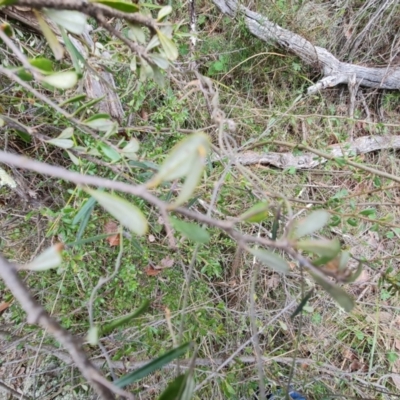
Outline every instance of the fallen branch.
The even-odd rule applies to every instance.
[[[303,154],[295,155],[291,152],[279,153],[275,152],[259,153],[252,151],[246,151],[235,156],[234,162],[243,165],[262,165],[271,166],[282,169],[292,168],[301,169],[309,169],[314,168],[330,160],[343,157],[354,157],[354,156],[380,150],[396,150],[400,149],[400,136],[391,135],[393,136],[365,136],[357,138],[352,142],[330,145],[325,152],[312,149],[306,145],[298,144],[293,144],[285,142],[271,140],[270,141],[257,144],[262,145],[267,143],[280,145],[295,148],[299,150],[307,150]],[[345,160],[348,164],[367,171],[386,177],[395,181],[400,182],[399,178],[391,174],[374,169],[373,171],[368,167],[350,160]],[[214,161],[218,161],[221,157],[217,157]]]
[[[281,27],[270,21],[267,17],[252,11],[246,7],[241,5],[235,0],[212,0],[224,14],[234,17],[238,14],[243,15],[248,28],[252,34],[266,42],[274,41],[281,47],[298,56],[301,60],[307,64],[321,69],[324,78],[314,85],[308,88],[308,93],[312,94],[326,88],[335,86],[343,83],[348,84],[350,79],[355,75],[357,84],[364,87],[386,89],[400,89],[400,68],[394,67],[375,68],[356,65],[339,61],[337,58],[325,49],[314,45],[301,36]]]

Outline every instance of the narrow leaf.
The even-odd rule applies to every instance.
[[[103,154],[111,160],[111,161],[116,162],[120,160],[121,158],[121,156],[118,151],[109,146],[105,143],[101,142],[100,141],[98,145]]]
[[[170,221],[173,227],[184,236],[189,239],[199,243],[208,243],[210,239],[209,233],[204,229],[198,225],[194,223],[190,223],[171,217]]]
[[[158,13],[157,20],[157,21],[161,21],[162,19],[172,13],[172,7],[169,5],[168,5],[161,8]]]
[[[331,215],[327,211],[323,210],[318,210],[313,212],[303,219],[297,222],[292,237],[296,239],[296,238],[300,238],[304,236],[310,235],[319,230],[323,228],[329,221]]]
[[[57,244],[47,249],[37,257],[29,264],[20,266],[20,269],[35,271],[44,271],[53,268],[57,267],[61,264],[62,260],[61,253],[64,247],[62,243],[57,243]]]
[[[68,149],[73,147],[74,146],[74,142],[73,141],[69,139],[55,138],[56,139],[47,140],[46,142],[54,145],[55,146],[65,149]]]
[[[74,132],[74,128],[70,127],[66,127],[68,128],[64,129],[58,137],[58,139],[68,139],[72,137]]]
[[[291,316],[292,319],[294,319],[297,315],[301,313],[303,309],[313,294],[313,289],[311,289],[304,297],[301,301],[296,309]]]
[[[183,393],[184,389],[186,385],[186,374],[182,374],[177,377],[171,382],[169,383],[167,387],[157,400],[180,400],[180,394]]]
[[[172,150],[160,168],[159,171],[149,183],[148,181],[148,187],[150,188],[158,186],[162,181],[169,181],[183,177],[189,174],[192,169],[193,162],[197,159],[205,160],[205,159],[210,147],[209,137],[203,133],[197,133],[187,137],[176,145]]]
[[[168,69],[169,65],[169,61],[164,57],[162,55],[155,53],[153,53],[149,55],[150,59],[160,68],[164,70]]]
[[[354,306],[354,302],[353,298],[349,295],[341,288],[337,286],[331,282],[322,278],[322,277],[316,275],[310,272],[316,282],[343,308],[348,312],[352,310]]]
[[[128,323],[133,319],[137,318],[145,312],[146,312],[149,307],[151,301],[147,300],[137,309],[137,310],[132,313],[117,319],[106,325],[100,329],[100,337],[107,335],[115,329]]]
[[[302,250],[316,254],[322,257],[333,259],[340,251],[340,242],[336,239],[330,240],[323,239],[319,240],[305,240],[294,243],[296,248]]]
[[[146,218],[138,208],[119,196],[96,190],[85,189],[89,194],[97,200],[99,204],[103,207],[124,226],[133,232],[138,235],[143,235],[147,232],[148,226]]]
[[[29,60],[29,63],[36,68],[37,68],[45,72],[50,73],[53,71],[53,65],[52,61],[45,58],[39,57],[34,59]]]
[[[62,46],[59,42],[57,38],[47,23],[42,16],[37,10],[33,10],[34,13],[38,21],[41,30],[42,30],[43,34],[47,41],[53,53],[56,60],[60,60],[62,59],[64,54],[64,50]]]
[[[257,248],[253,248],[248,251],[252,254],[264,264],[276,271],[282,273],[287,273],[290,271],[288,263],[286,261],[276,254],[266,250]]]
[[[166,353],[162,356],[150,362],[146,365],[126,375],[114,382],[115,386],[122,388],[135,382],[147,376],[156,370],[160,369],[174,360],[185,354],[188,350],[190,346],[190,343],[186,343]]]
[[[94,3],[102,4],[109,7],[123,12],[130,13],[135,13],[139,11],[140,10],[137,4],[129,2],[113,0],[95,0]]]
[[[96,326],[94,326],[90,328],[87,334],[86,338],[89,344],[93,345],[97,345],[99,341],[99,328]]]
[[[83,33],[85,29],[86,25],[86,21],[87,19],[86,15],[80,12],[76,11],[65,10],[45,9],[44,11],[47,16],[51,19],[57,24],[63,27],[70,32],[79,35]]]
[[[269,217],[271,217],[271,213],[269,210],[269,204],[265,201],[263,201],[256,204],[239,216],[239,219],[243,221],[252,222],[258,223]]]
[[[128,38],[136,42],[143,44],[145,44],[146,40],[146,36],[141,26],[134,25],[132,24],[128,32]]]
[[[60,72],[47,76],[41,78],[41,81],[46,83],[56,88],[61,89],[69,89],[75,86],[78,81],[78,76],[75,72],[71,71],[68,71],[64,72]]]
[[[174,42],[163,33],[162,32],[158,30],[157,33],[160,43],[165,54],[169,60],[173,61],[177,59],[179,54],[176,46]]]
[[[85,124],[90,127],[99,131],[104,132],[108,131],[109,129],[113,127],[114,123],[112,120],[103,118],[99,118],[97,119],[84,121]]]
[[[78,50],[72,42],[69,37],[64,28],[61,27],[60,29],[65,46],[72,60],[73,65],[78,76],[80,77],[82,76],[83,68],[85,64],[85,60],[83,56]]]

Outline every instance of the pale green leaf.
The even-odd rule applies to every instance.
[[[135,13],[139,11],[139,7],[137,4],[120,0],[95,0],[92,2],[102,4],[109,7],[123,12],[130,13]]]
[[[54,138],[55,139],[47,140],[46,142],[58,147],[65,149],[68,149],[73,147],[74,146],[74,142],[70,139],[66,139]]]
[[[73,163],[77,166],[81,165],[80,164],[80,160],[71,152],[67,150],[67,153]]]
[[[72,137],[74,132],[74,128],[70,127],[66,127],[68,128],[64,129],[58,137],[58,139],[68,139]]]
[[[141,27],[140,26],[132,25],[131,25],[129,30],[128,33],[128,38],[136,42],[143,44],[146,42],[146,37],[145,33]]]
[[[4,120],[0,118],[0,128],[4,126],[5,125],[5,121]]]
[[[189,171],[181,188],[178,196],[173,203],[170,208],[173,208],[183,204],[185,202],[190,199],[190,198],[198,185],[199,184],[204,167],[204,161],[199,157],[194,159],[192,163],[190,171]]]
[[[72,33],[79,35],[83,33],[86,27],[87,19],[86,15],[80,12],[76,11],[66,10],[44,9],[45,14],[56,23]]]
[[[99,118],[97,119],[84,121],[85,124],[90,127],[97,130],[102,132],[106,132],[113,128],[115,123],[112,120],[104,118]]]
[[[174,180],[188,175],[192,171],[192,167],[196,160],[200,160],[204,162],[210,147],[210,142],[208,136],[203,133],[196,133],[189,136],[177,144],[172,150],[160,168],[159,171],[148,184],[149,187],[153,187],[158,186],[161,182]]]
[[[257,223],[262,221],[269,217],[271,217],[274,215],[269,211],[270,207],[269,203],[265,201],[263,201],[256,204],[239,216],[240,220],[249,222],[253,222]]]
[[[206,230],[195,223],[182,221],[176,218],[170,217],[170,221],[175,230],[179,232],[188,239],[192,240],[192,241],[204,244],[209,242],[210,238],[209,234]]]
[[[97,345],[99,341],[99,328],[96,326],[94,326],[89,329],[89,330],[86,338],[89,344],[95,346],[93,345]]]
[[[354,299],[349,295],[341,288],[337,286],[330,281],[319,276],[310,272],[314,279],[326,292],[330,294],[333,299],[346,311],[349,312],[353,309],[354,305]]]
[[[172,7],[169,5],[168,5],[161,8],[158,13],[157,20],[157,21],[161,21],[162,19],[172,13]]]
[[[174,42],[163,33],[161,31],[157,31],[157,34],[162,48],[166,55],[169,60],[173,61],[177,59],[179,54],[176,46]]]
[[[137,68],[137,63],[136,58],[137,57],[133,56],[130,62],[130,69],[132,72],[136,72]]]
[[[333,259],[340,251],[340,242],[336,239],[330,240],[324,239],[319,240],[305,240],[294,243],[296,248],[302,250],[316,254],[322,257],[326,257],[328,259]]]
[[[41,81],[46,83],[56,88],[61,89],[69,89],[75,86],[78,81],[78,76],[75,72],[71,71],[68,71],[64,72],[60,72],[47,76],[41,78]]]
[[[123,153],[136,153],[139,149],[139,142],[137,139],[133,138],[128,142],[128,143],[122,150]]]
[[[278,272],[283,273],[287,273],[290,271],[288,263],[282,258],[278,255],[269,251],[263,249],[257,248],[253,248],[248,250],[260,261],[272,269]]]
[[[35,271],[43,271],[57,267],[61,264],[62,260],[61,253],[64,247],[61,243],[57,243],[57,244],[47,249],[33,260],[33,261],[26,265],[23,265],[19,267],[21,269]]]
[[[99,147],[103,154],[111,160],[111,161],[116,162],[120,160],[122,158],[121,157],[120,153],[113,148],[106,144],[107,143],[100,142],[99,145]]]
[[[113,123],[105,133],[104,135],[104,139],[107,139],[114,135],[118,132],[118,124],[117,122],[113,122]]]
[[[295,224],[295,228],[293,232],[293,238],[300,238],[304,236],[310,235],[317,231],[321,229],[329,222],[330,216],[329,212],[322,210],[318,210],[311,213],[306,217]]]
[[[89,194],[98,201],[98,203],[124,226],[133,232],[138,235],[143,235],[147,232],[148,224],[146,219],[140,209],[135,206],[124,199],[116,195],[90,189],[85,189]]]
[[[33,10],[38,21],[40,28],[50,47],[53,53],[56,60],[60,60],[62,59],[64,54],[64,50],[62,46],[57,38],[47,23],[42,16],[37,10]]]
[[[148,52],[154,48],[160,45],[160,42],[157,36],[158,35],[154,35],[149,42],[146,48],[147,53]]]
[[[169,63],[167,59],[161,55],[156,53],[153,53],[149,55],[150,59],[160,68],[164,70],[165,70],[169,67]]]

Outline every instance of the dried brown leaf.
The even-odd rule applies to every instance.
[[[155,268],[150,264],[144,270],[147,276],[157,276],[162,270],[163,269],[159,269]]]
[[[107,237],[106,241],[109,243],[110,247],[119,246],[120,242],[120,236],[117,232],[119,228],[118,224],[114,221],[110,220],[105,224],[104,229],[105,233],[109,234],[114,233],[118,234]]]
[[[0,303],[0,313],[4,312],[11,304],[13,302],[4,302]]]

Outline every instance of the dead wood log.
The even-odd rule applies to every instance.
[[[279,153],[275,152],[261,153],[251,151],[247,151],[233,156],[234,163],[245,165],[260,165],[271,166],[282,169],[292,168],[301,169],[309,169],[314,168],[328,161],[327,158],[320,157],[313,153],[309,152],[305,152],[300,155],[295,155],[291,152]],[[384,150],[396,150],[400,149],[400,136],[366,136],[360,137],[351,142],[349,142],[328,146],[327,153],[330,158],[350,157],[375,151]]]
[[[386,89],[400,89],[400,68],[394,67],[375,68],[362,66],[339,61],[336,57],[325,49],[314,45],[301,36],[282,27],[270,21],[267,17],[252,11],[235,0],[213,0],[214,4],[225,14],[235,18],[238,14],[243,15],[248,28],[252,34],[266,42],[275,42],[281,47],[295,54],[304,62],[309,65],[320,68],[322,73],[323,77],[320,81],[308,88],[308,93],[312,94],[326,88],[335,86],[339,84],[348,84],[350,80],[355,78],[357,84],[364,87]]]

